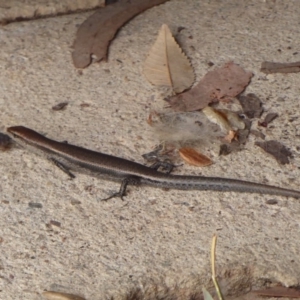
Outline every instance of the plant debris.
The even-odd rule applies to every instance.
[[[230,132],[224,139],[225,143],[220,146],[219,155],[226,155],[243,150],[249,134],[249,129],[244,129],[246,130],[240,130],[236,132]]]
[[[204,300],[214,300],[214,299],[211,295],[206,289],[204,286],[202,290],[203,294]]]
[[[106,59],[108,46],[110,42],[114,37],[119,28],[135,16],[149,8],[163,3],[169,0],[120,0],[120,1],[100,9],[97,11],[81,24],[77,31],[76,38],[73,45],[74,49],[72,55],[73,63],[76,68],[84,68],[90,65],[92,61],[92,55],[95,57],[96,62]]]
[[[237,97],[242,107],[244,113],[247,117],[251,119],[254,118],[259,118],[261,115],[263,111],[262,103],[260,99],[254,94],[253,93],[249,93],[246,95],[241,95]]]
[[[195,166],[202,167],[211,165],[213,163],[211,159],[205,155],[199,152],[192,148],[186,147],[179,149],[179,153],[182,159],[189,164]]]
[[[251,293],[262,296],[273,297],[278,298],[276,297],[293,298],[300,298],[300,290],[296,288],[292,288],[281,286],[274,286],[276,287],[272,287],[265,289],[251,291]]]
[[[202,291],[199,285],[192,289],[190,288],[181,288],[177,286],[170,288],[165,285],[159,285],[155,284],[151,285],[139,287],[134,287],[128,290],[124,296],[123,294],[121,299],[120,297],[112,297],[108,299],[113,300],[120,299],[125,300],[177,300],[181,299],[188,300],[204,300]]]
[[[269,123],[270,123],[278,117],[278,114],[276,113],[270,113],[266,115],[265,119],[261,122],[258,123],[259,125],[263,127],[267,127]]]
[[[252,72],[248,72],[231,61],[220,68],[208,72],[195,87],[188,91],[178,95],[165,99],[175,111],[192,111],[201,109],[205,107],[210,103],[220,101],[225,101],[234,97],[241,93],[249,83],[252,76],[253,76]]]
[[[276,159],[278,163],[283,164],[288,164],[289,162],[289,158],[292,157],[292,154],[290,150],[286,148],[283,144],[279,142],[274,140],[270,140],[270,141],[259,142],[255,142],[255,146],[256,145],[260,147],[266,152],[270,154]]]
[[[176,42],[169,28],[166,24],[163,24],[159,32],[157,39],[151,49],[145,62],[143,73],[150,83],[156,85],[172,87],[175,93],[180,93],[189,88],[190,88],[194,81],[194,72],[188,59],[182,51],[182,50]]]
[[[231,153],[236,152],[243,150],[246,143],[247,142],[250,131],[251,123],[246,121],[248,121],[249,120],[245,120],[245,128],[243,129],[239,129],[235,134],[231,140],[226,139],[226,136],[225,138],[228,142],[223,144],[220,146],[219,155],[227,155]]]
[[[45,298],[49,300],[86,300],[86,299],[80,296],[72,294],[66,293],[57,292],[51,291],[47,291],[42,293]]]
[[[60,103],[59,103],[53,106],[52,109],[52,110],[57,111],[64,110],[68,104],[68,102],[62,102]]]
[[[278,200],[276,199],[268,199],[268,201],[267,199],[265,203],[269,205],[274,205],[278,204]]]
[[[219,156],[224,155],[224,156],[228,155],[233,152],[241,151],[243,148],[239,142],[235,141],[234,141],[229,144],[230,143],[223,144],[220,146],[219,155]]]
[[[29,208],[41,208],[44,206],[40,203],[32,202],[29,202],[28,205]]]
[[[260,71],[266,74],[281,73],[293,73],[300,72],[300,62],[286,63],[280,63],[270,62],[264,61],[266,62],[262,62]]]

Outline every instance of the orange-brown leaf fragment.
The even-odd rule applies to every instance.
[[[202,167],[211,165],[213,163],[211,159],[203,154],[197,151],[192,148],[186,147],[182,147],[184,148],[179,149],[179,153],[182,159],[189,164],[195,166]]]
[[[234,97],[241,93],[249,83],[253,74],[245,70],[231,61],[220,68],[214,70],[207,73],[194,88],[176,96],[171,97],[167,100],[172,108],[176,111],[193,111],[201,109],[205,107],[210,103]]]
[[[169,0],[120,0],[120,1],[100,9],[97,11],[81,24],[77,31],[76,38],[73,45],[74,49],[72,55],[73,63],[76,68],[86,68],[91,62],[91,56],[94,55],[97,62],[106,58],[108,46],[110,42],[114,37],[119,28],[135,16],[143,11],[156,5],[161,4]]]

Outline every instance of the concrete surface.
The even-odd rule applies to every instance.
[[[189,286],[191,282],[206,283],[210,277],[209,255],[211,238],[216,231],[219,237],[217,248],[217,266],[224,287],[237,293],[270,281],[291,285],[298,284],[300,277],[299,200],[288,198],[245,194],[163,190],[146,187],[130,187],[125,203],[116,198],[103,204],[97,201],[118,188],[117,184],[79,175],[72,181],[46,160],[18,148],[0,154],[0,181],[0,299],[42,299],[41,293],[46,289],[81,294],[89,300],[104,299],[104,295],[115,295],[124,291],[129,287],[151,282],[164,282],[169,285]],[[110,50],[108,63],[95,64],[82,71],[74,70],[71,59],[71,48],[77,27],[92,13],[85,13],[11,24],[0,28],[0,91],[0,132],[13,125],[23,125],[44,133],[51,138],[142,162],[141,154],[150,151],[157,142],[146,122],[151,107],[163,107],[163,90],[150,85],[141,74],[142,65],[161,25],[166,22],[175,33],[178,26],[186,27],[176,36],[195,67],[197,82],[209,69],[207,62],[212,61],[218,67],[231,59],[256,75],[246,92],[253,92],[263,99],[265,110],[279,112],[279,117],[270,128],[263,130],[268,138],[281,141],[293,151],[294,158],[289,165],[282,166],[254,145],[254,137],[250,138],[245,151],[230,156],[220,157],[212,152],[215,162],[211,167],[203,169],[184,166],[175,171],[179,174],[198,174],[239,178],[281,186],[299,189],[300,145],[300,123],[299,114],[300,74],[265,75],[258,71],[263,60],[287,62],[300,60],[300,31],[299,26],[300,2],[296,0],[286,1],[237,0],[219,1],[172,0],[138,16],[121,29]],[[62,101],[70,101],[65,111],[53,112],[50,107]],[[266,200],[275,198],[279,202],[275,205],[267,205]],[[32,208],[32,203],[39,203],[41,208]]]

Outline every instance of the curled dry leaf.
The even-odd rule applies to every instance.
[[[97,11],[81,24],[77,31],[76,38],[73,45],[74,49],[72,55],[73,63],[76,68],[84,68],[91,64],[91,56],[94,55],[97,62],[98,62],[106,58],[108,46],[110,42],[114,37],[119,28],[135,16],[143,11],[156,5],[161,4],[169,0],[121,0]]]
[[[235,97],[243,91],[250,81],[253,74],[245,70],[231,61],[220,68],[214,70],[207,73],[194,88],[181,94],[169,98],[167,101],[175,111],[192,111],[202,109],[212,102],[216,102],[220,100],[227,100],[233,97]]]
[[[191,165],[196,166],[202,167],[211,165],[213,163],[211,159],[203,154],[197,151],[192,148],[186,147],[179,149],[179,153],[182,159],[186,162]]]
[[[66,293],[57,292],[51,291],[47,291],[42,293],[45,298],[49,300],[86,300],[86,299],[80,296],[72,294]]]
[[[163,24],[160,30],[156,41],[152,47],[145,62],[143,72],[148,81],[154,85],[165,86],[172,87],[175,93],[180,93],[189,88],[194,83],[194,73],[192,68],[188,59],[182,51],[182,50],[176,42],[169,28],[166,24]]]

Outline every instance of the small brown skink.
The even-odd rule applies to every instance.
[[[157,170],[132,161],[90,150],[63,142],[52,140],[28,128],[21,126],[9,127],[7,130],[16,142],[28,149],[46,156],[71,177],[75,177],[70,171],[77,171],[101,178],[122,182],[119,192],[118,192],[103,200],[107,200],[114,197],[119,197],[123,198],[126,192],[126,188],[128,184],[142,184],[155,187],[185,190],[208,190],[225,192],[228,191],[265,194],[300,198],[300,191],[240,180],[214,177],[175,175],[164,173]]]

